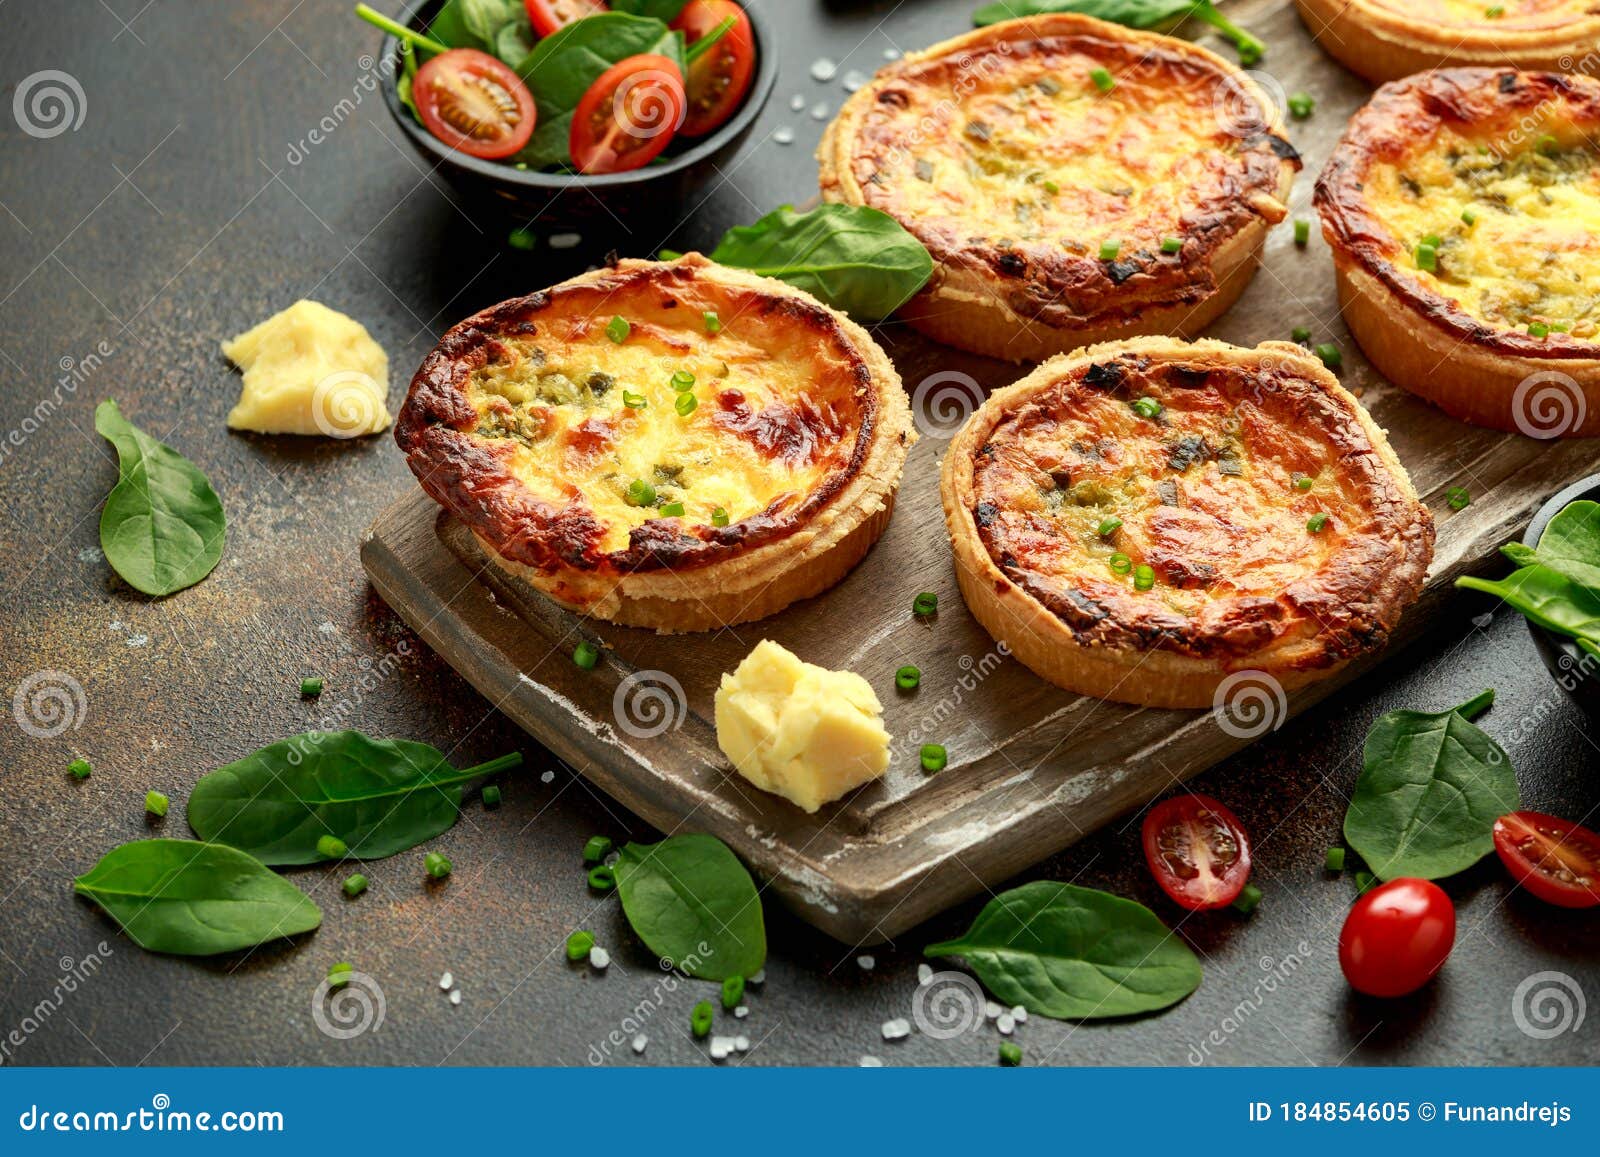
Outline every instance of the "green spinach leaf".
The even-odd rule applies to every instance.
[[[539,40],[515,69],[529,85],[537,106],[536,128],[528,145],[513,158],[533,168],[570,163],[569,140],[573,112],[585,92],[605,70],[624,59],[639,54],[661,54],[683,66],[683,37],[662,21],[621,12],[608,12],[582,18]]]
[[[1453,710],[1437,713],[1402,710],[1384,714],[1367,734],[1362,767],[1344,821],[1345,839],[1380,879],[1403,877],[1440,878],[1462,871],[1493,850],[1492,827],[1496,818],[1519,809],[1520,799],[1513,769],[1503,749],[1469,720],[1492,704],[1494,693],[1489,689]]]
[[[1540,535],[1537,550],[1519,542],[1507,543],[1501,551],[1520,567],[1540,565],[1585,588],[1600,592],[1600,504],[1590,500],[1578,500],[1567,505],[1554,516]]]
[[[1553,570],[1541,565],[1522,567],[1502,580],[1494,581],[1466,576],[1457,579],[1456,586],[1496,595],[1533,622],[1552,630],[1572,636],[1582,643],[1600,640],[1600,592],[1581,586]]]
[[[118,451],[120,478],[106,500],[100,524],[101,547],[109,563],[126,582],[147,595],[164,596],[196,584],[214,569],[221,557],[226,535],[226,520],[220,500],[203,473],[191,461],[126,421],[114,401],[106,400],[95,409],[95,427]]]
[[[1189,996],[1199,985],[1203,971],[1194,953],[1145,906],[1105,892],[1057,882],[1039,881],[1006,892],[989,901],[964,936],[927,947],[926,957],[962,956],[1000,1003],[1022,1006],[1032,1013],[1063,1019],[1091,1019],[1122,1016],[1165,1008]]]
[[[665,23],[669,23],[679,15],[686,4],[688,0],[611,0],[610,10],[658,19]]]
[[[1169,31],[1191,16],[1211,26],[1237,48],[1242,59],[1249,63],[1259,60],[1266,47],[1258,38],[1233,24],[1208,0],[996,0],[977,9],[973,16],[973,24],[980,27],[1019,17],[1057,13],[1079,13],[1137,29]]]
[[[892,217],[870,207],[825,203],[804,214],[784,205],[750,225],[731,228],[708,256],[714,261],[785,281],[860,320],[869,321],[887,317],[921,289],[933,271],[933,260],[924,246]]]
[[[355,731],[307,733],[275,742],[238,761],[212,771],[200,779],[188,799],[187,814],[191,828],[204,840],[231,845],[271,865],[308,864],[328,859],[318,847],[319,838],[330,835],[343,841],[351,858],[378,859],[402,852],[446,831],[457,821],[463,783],[521,764],[519,752],[459,772],[452,768],[442,753],[428,744],[392,739],[377,740]]]
[[[250,856],[232,847],[179,839],[145,839],[124,844],[108,853],[88,872],[74,880],[74,891],[93,900],[117,921],[134,942],[146,950],[184,955],[209,955],[239,950],[317,928],[322,920],[319,908],[308,896]]]
[[[721,841],[704,833],[670,837],[654,845],[626,844],[614,869],[622,908],[633,930],[654,954],[692,976],[717,981],[736,975],[747,977],[762,967],[767,950],[760,896],[748,871]]]

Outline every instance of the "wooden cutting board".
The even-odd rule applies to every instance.
[[[488,699],[589,780],[665,832],[707,831],[724,840],[803,918],[848,944],[880,942],[1034,864],[1241,748],[1383,659],[1380,654],[1284,701],[1238,686],[1229,712],[1149,710],[1076,697],[1043,682],[1007,656],[967,613],[956,586],[938,496],[938,465],[949,435],[987,390],[1009,383],[1027,370],[940,347],[891,322],[876,331],[912,395],[922,438],[910,454],[892,525],[864,562],[834,589],[767,620],[709,634],[672,636],[590,622],[558,608],[490,563],[472,537],[417,488],[380,514],[361,541],[362,560],[382,598]],[[1309,247],[1296,248],[1287,223],[1270,236],[1264,264],[1245,297],[1209,334],[1242,345],[1286,337],[1299,324],[1344,350],[1343,379],[1385,429],[1438,523],[1437,555],[1422,600],[1406,614],[1393,647],[1413,638],[1446,613],[1466,615],[1450,584],[1462,572],[1493,569],[1496,551],[1553,491],[1600,468],[1600,441],[1546,442],[1464,426],[1386,383],[1367,364],[1339,320],[1331,261],[1315,227]],[[877,688],[896,746],[886,777],[811,817],[739,779],[716,746],[712,714],[716,684],[761,638],[772,638],[813,663],[860,672]],[[1229,7],[1272,47],[1258,77],[1272,93],[1313,93],[1317,112],[1291,130],[1308,163],[1295,188],[1293,216],[1308,218],[1313,180],[1348,117],[1369,95],[1365,85],[1322,56],[1286,3]],[[924,741],[946,745],[950,765],[932,777],[921,771],[916,753]],[[601,643],[605,657],[592,673],[577,669],[569,655],[583,638]],[[911,599],[923,589],[938,592],[940,612],[928,622],[911,615]],[[907,662],[922,668],[921,686],[909,695],[894,689],[894,670]],[[1442,495],[1451,486],[1467,487],[1472,504],[1452,512]]]

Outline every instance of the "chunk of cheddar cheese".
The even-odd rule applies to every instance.
[[[831,670],[805,662],[777,643],[763,639],[732,673],[725,673],[715,697],[715,720],[719,746],[744,777],[761,789],[781,795],[809,813],[883,774],[889,763],[889,734],[882,723],[882,706],[867,681],[853,672]]]
[[[388,357],[358,321],[316,302],[304,298],[221,346],[223,354],[243,370],[243,392],[227,418],[229,428],[264,433],[284,433],[349,438],[380,432],[392,422],[386,406],[388,383]]]

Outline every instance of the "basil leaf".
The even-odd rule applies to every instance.
[[[683,70],[682,36],[660,20],[618,12],[605,12],[580,19],[539,40],[530,53],[514,67],[530,87],[537,106],[536,128],[528,145],[512,159],[535,168],[570,163],[569,139],[573,112],[585,92],[608,68],[626,58],[642,54],[660,54],[674,61]]]
[[[203,473],[191,461],[126,421],[113,400],[100,403],[95,412],[95,429],[118,450],[120,478],[106,500],[100,524],[101,547],[109,563],[125,581],[138,590],[152,596],[168,595],[197,583],[212,571],[222,555],[227,524],[220,500]]]
[[[349,858],[377,859],[405,851],[449,829],[457,821],[463,783],[522,763],[520,752],[462,771],[454,770],[440,751],[426,744],[394,739],[377,740],[355,731],[307,733],[276,742],[202,777],[188,797],[188,824],[203,839],[231,845],[270,865],[310,864],[328,859],[317,847],[319,838],[330,834],[345,842]]]
[[[1457,708],[1437,714],[1406,710],[1383,714],[1366,737],[1362,767],[1344,821],[1344,837],[1377,876],[1385,880],[1400,877],[1440,878],[1462,871],[1493,850],[1492,827],[1496,819],[1521,807],[1514,771],[1504,751],[1469,720],[1492,704],[1494,693],[1490,689]]]
[[[825,203],[804,214],[784,205],[750,225],[731,228],[708,256],[711,260],[784,281],[863,321],[885,318],[922,288],[932,273],[933,261],[926,248],[891,216],[869,207]]]
[[[184,955],[210,955],[238,950],[315,929],[322,922],[319,908],[306,894],[247,854],[230,847],[179,839],[148,839],[126,843],[110,851],[90,871],[74,879],[74,891],[90,898],[112,916],[135,943],[146,950]]]
[[[634,931],[654,954],[690,975],[716,982],[735,975],[747,977],[764,966],[766,941],[760,896],[747,870],[721,841],[704,833],[670,837],[654,845],[626,844],[614,869],[622,909]]]
[[[1503,546],[1501,551],[1520,566],[1541,565],[1586,588],[1600,591],[1600,504],[1590,500],[1578,500],[1567,505],[1552,518],[1540,536],[1537,550],[1515,542]]]
[[[1023,1006],[1031,1013],[1062,1019],[1096,1019],[1160,1010],[1185,998],[1199,986],[1203,971],[1193,952],[1141,904],[1102,891],[1042,880],[1006,892],[989,901],[964,936],[927,947],[926,957],[962,956],[1000,1003]]]
[[[669,23],[677,17],[686,5],[687,0],[612,0],[610,7],[612,11],[623,12],[640,16],[650,17]]]

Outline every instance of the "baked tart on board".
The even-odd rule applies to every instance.
[[[1492,69],[1447,69],[1383,85],[1351,121],[1318,180],[1314,201],[1334,258],[1343,317],[1371,362],[1391,381],[1467,422],[1542,438],[1600,434],[1600,117],[1600,82],[1585,76]]]
[[[1254,272],[1267,229],[1285,218],[1288,193],[1300,163],[1274,103],[1248,75],[1198,45],[1069,13],[1006,21],[942,42],[890,65],[848,99],[818,146],[823,199],[871,206],[890,214],[924,243],[936,262],[928,285],[899,312],[912,326],[939,342],[1006,360],[1036,360],[1089,343],[1138,334],[1198,332],[1234,303]]]
[[[1230,676],[1271,677],[1285,691],[1330,675],[1351,659],[1382,646],[1420,590],[1433,553],[1433,521],[1380,428],[1317,359],[1298,346],[1273,341],[1251,350],[1215,341],[1146,337],[1058,356],[989,398],[950,443],[942,466],[941,491],[961,592],[977,620],[1040,677],[1080,694],[1153,707],[1211,707]]]
[[[1502,0],[1496,4],[1477,0],[1295,0],[1303,20],[1321,47],[1353,72],[1376,83],[1444,67],[1489,66],[1592,72],[1600,57],[1589,56],[1589,69],[1582,68],[1583,59],[1600,45],[1600,8],[1591,0]]]
[[[865,554],[886,527],[913,430],[901,379],[864,329],[800,290],[689,255],[669,263],[626,260],[481,312],[451,329],[420,365],[397,423],[396,438],[423,488],[475,534],[494,561],[566,607],[612,622],[671,631],[706,630],[764,617],[837,583]]]

